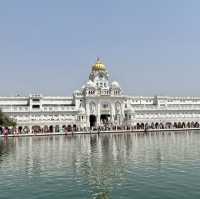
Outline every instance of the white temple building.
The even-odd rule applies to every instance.
[[[27,132],[39,131],[48,132],[59,131],[64,128],[68,127],[76,129],[96,128],[99,127],[132,128],[136,129],[148,127],[153,128],[168,128],[199,127],[200,119],[200,97],[181,97],[159,96],[152,96],[148,97],[140,96],[130,96],[124,95],[122,89],[117,81],[110,81],[108,70],[104,64],[98,59],[97,59],[96,63],[92,66],[88,81],[81,87],[81,89],[74,92],[72,97],[46,96],[35,94],[25,97],[18,96],[14,97],[0,97],[0,109],[7,114],[17,122],[17,128],[22,132]]]

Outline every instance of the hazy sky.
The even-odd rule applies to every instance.
[[[200,96],[200,0],[99,0],[14,0],[0,0],[0,95],[27,95],[31,93],[42,93],[46,95],[71,95],[74,90],[79,89],[87,79],[92,65],[98,55],[103,60],[111,74],[111,79],[119,81],[125,93],[136,95],[193,95]]]

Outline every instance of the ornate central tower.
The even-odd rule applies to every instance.
[[[109,84],[109,75],[105,65],[101,62],[99,58],[98,57],[96,63],[92,66],[92,70],[90,74],[89,79],[90,80],[95,84],[96,88],[107,88],[108,90]]]
[[[81,100],[81,107],[84,107],[87,120],[87,126],[93,127],[98,126],[100,126],[108,124],[114,124],[119,117],[116,117],[119,115],[121,118],[122,114],[122,107],[123,97],[121,94],[121,88],[118,82],[114,81],[110,82],[109,74],[107,68],[99,58],[97,58],[96,63],[91,67],[91,71],[89,76],[89,80],[82,86],[80,94],[84,97]]]
[[[97,96],[117,96],[121,95],[121,90],[120,86],[118,82],[114,81],[111,83],[109,79],[109,74],[105,65],[101,62],[99,58],[97,58],[96,62],[92,67],[89,77],[89,79],[86,83],[86,84],[82,86],[81,91],[82,95],[85,96],[89,97],[92,96],[92,97]]]

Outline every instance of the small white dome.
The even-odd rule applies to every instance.
[[[80,93],[80,91],[79,90],[75,90],[74,93]]]
[[[96,84],[95,86],[95,83],[90,80],[86,83],[86,87],[91,87],[95,88]]]
[[[84,90],[85,89],[85,85],[84,84],[81,88],[81,90]]]
[[[82,107],[80,108],[79,109],[80,113],[83,113],[81,114],[85,113],[85,109]]]
[[[120,86],[118,82],[117,81],[113,81],[111,84],[111,87],[114,88],[120,88]]]

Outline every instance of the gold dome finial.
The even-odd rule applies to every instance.
[[[101,62],[99,57],[97,57],[96,63],[92,66],[92,70],[95,71],[105,71],[106,70],[106,66]]]

